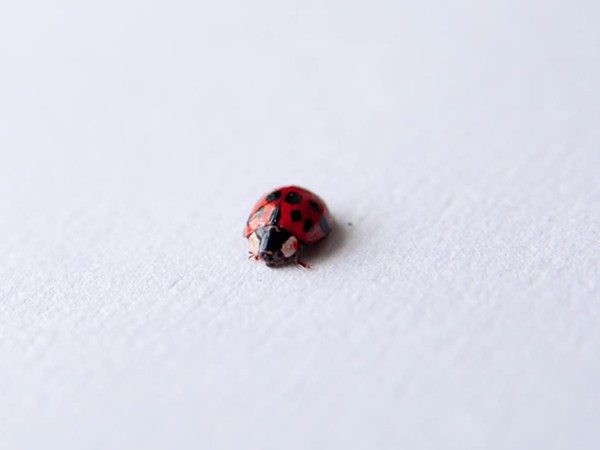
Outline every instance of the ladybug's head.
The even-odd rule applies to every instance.
[[[285,229],[275,226],[266,226],[260,228],[250,235],[248,239],[251,253],[258,259],[263,261],[270,267],[282,264],[296,255],[299,245],[297,238]]]

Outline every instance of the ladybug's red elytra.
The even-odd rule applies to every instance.
[[[315,194],[303,188],[295,186],[286,186],[274,190],[260,199],[253,208],[246,225],[244,236],[248,239],[250,251],[250,258],[265,262],[267,266],[272,267],[281,265],[292,260],[304,267],[309,267],[300,260],[301,247],[314,245],[326,238],[331,230],[332,220],[326,204]]]

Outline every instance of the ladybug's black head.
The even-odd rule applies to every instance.
[[[276,226],[266,226],[259,229],[249,237],[250,252],[259,259],[264,261],[270,267],[282,264],[296,255],[299,246],[298,241],[291,233],[284,229]]]

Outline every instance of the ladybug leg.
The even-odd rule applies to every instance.
[[[297,252],[295,258],[295,262],[299,265],[305,269],[311,269],[311,266],[304,262],[300,260],[300,252]]]

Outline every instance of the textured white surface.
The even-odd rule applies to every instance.
[[[596,0],[426,1],[219,1],[2,2],[0,15],[0,449],[152,449],[156,448],[255,449],[598,449],[600,445],[600,5]],[[246,259],[246,246],[240,235],[248,211],[261,193],[283,183],[300,183],[326,198],[339,226],[329,242],[309,256],[312,272],[293,267],[274,271]]]

